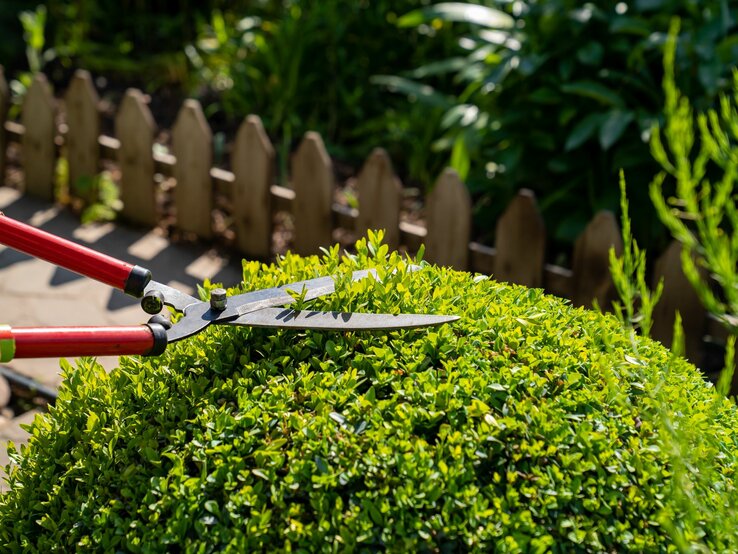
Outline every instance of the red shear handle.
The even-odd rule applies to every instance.
[[[131,326],[91,327],[11,328],[7,326],[0,327],[0,362],[6,362],[14,358],[30,358],[123,355],[159,355],[165,350],[167,342],[166,331],[163,326],[156,324]]]
[[[112,286],[136,297],[141,297],[146,286],[152,277],[150,271],[144,268],[126,263],[88,248],[9,218],[0,212],[0,243],[12,248]]]

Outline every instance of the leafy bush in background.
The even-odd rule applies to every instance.
[[[49,13],[49,36],[63,66],[81,67],[112,78],[140,81],[147,90],[167,84],[182,84],[187,78],[187,68],[183,45],[196,37],[198,21],[225,3],[217,0],[198,2],[183,0],[172,2],[161,0],[142,2],[133,0],[113,1],[82,0],[73,2],[65,0],[47,0],[45,4]],[[247,1],[228,2],[235,8],[244,8],[252,3]]]
[[[426,3],[416,0],[358,2],[297,0],[265,2],[261,6],[246,10],[214,11],[208,24],[202,27],[199,39],[186,50],[194,69],[195,83],[216,93],[215,102],[209,104],[208,113],[221,115],[237,124],[249,113],[260,114],[268,130],[278,138],[283,159],[287,158],[293,144],[308,130],[317,130],[323,135],[332,154],[358,167],[374,146],[385,146],[404,169],[407,165],[410,151],[426,158],[430,150],[429,140],[421,140],[439,122],[440,114],[429,118],[427,111],[407,113],[400,99],[369,83],[374,74],[408,70],[432,57],[448,55],[454,45],[450,29],[428,42],[419,30],[400,35],[394,25],[397,15]]]
[[[303,332],[219,327],[169,347],[165,355],[152,359],[126,358],[109,374],[89,359],[75,369],[67,367],[57,406],[35,422],[29,442],[10,475],[11,491],[0,497],[0,540],[11,550],[52,552],[91,548],[107,551],[158,552],[179,548],[187,552],[286,550],[380,549],[399,552],[497,549],[501,551],[662,551],[700,547],[719,552],[736,548],[736,448],[738,444],[738,414],[734,405],[717,395],[692,367],[650,340],[630,336],[613,318],[573,307],[540,291],[495,283],[486,278],[429,266],[416,273],[406,273],[406,262],[374,241],[359,241],[356,256],[339,260],[337,247],[321,259],[286,256],[273,266],[244,262],[244,281],[251,290],[318,275],[347,273],[360,267],[377,266],[382,282],[338,280],[337,293],[314,302],[316,309],[458,313],[462,320],[439,328],[372,334]]]
[[[683,20],[675,62],[681,88],[699,110],[713,105],[719,92],[729,87],[731,68],[738,58],[737,6],[724,1],[640,0],[633,2],[609,1],[592,3],[581,0],[532,0],[525,2],[489,2],[494,9],[467,3],[444,3],[408,13],[399,19],[399,26],[412,29],[418,25],[455,26],[459,20],[472,25],[470,33],[459,30],[461,48],[456,57],[421,67],[406,76],[422,82],[424,74],[453,74],[456,86],[442,91],[450,97],[437,145],[448,150],[451,163],[467,177],[471,189],[483,197],[480,207],[482,224],[498,214],[515,191],[524,186],[535,190],[554,240],[571,242],[597,209],[617,209],[617,171],[626,169],[633,208],[634,230],[644,247],[660,246],[665,236],[648,202],[647,184],[658,169],[646,147],[652,125],[662,117],[661,57],[670,19],[677,14]]]

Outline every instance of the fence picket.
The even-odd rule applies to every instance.
[[[680,311],[685,338],[685,356],[694,363],[702,362],[699,358],[702,339],[705,333],[706,312],[693,288],[683,273],[681,259],[681,244],[677,241],[673,241],[664,253],[659,257],[654,266],[653,277],[654,288],[662,276],[664,280],[664,288],[662,296],[654,309],[651,336],[669,348],[672,344],[675,315],[676,310]]]
[[[332,163],[320,135],[315,132],[307,132],[292,160],[292,176],[295,193],[294,214],[294,247],[296,252],[304,255],[318,253],[320,246],[329,246],[332,241],[332,205],[334,182]]]
[[[436,182],[432,191],[428,196],[426,209],[427,215],[426,258],[433,263],[452,267],[459,270],[466,270],[468,266],[468,248],[471,230],[471,201],[468,191],[456,172],[452,169],[446,168]]]
[[[152,150],[156,125],[142,93],[135,89],[127,89],[115,119],[116,134],[121,143],[118,159],[121,172],[120,187],[123,207],[120,215],[128,221],[144,226],[154,227],[158,222],[155,198],[154,177],[154,162]]]
[[[401,184],[394,172],[390,158],[384,149],[376,148],[365,163],[357,179],[359,207],[359,212],[356,227],[357,234],[361,236],[365,235],[367,230],[383,229],[385,233],[385,242],[392,250],[396,250],[400,244],[399,221],[401,197]]]
[[[497,223],[495,244],[496,248],[495,264],[493,273],[495,279],[532,287],[541,287],[543,283],[543,271],[545,255],[545,228],[543,220],[538,209],[534,193],[527,189],[522,189],[509,205]]]
[[[609,250],[613,245],[618,256],[622,253],[622,240],[619,228],[614,215],[608,211],[599,211],[575,242],[573,257],[573,266],[574,294],[572,299],[573,305],[591,307],[595,300],[604,311],[610,309],[612,301],[616,298],[611,276],[609,270]]]
[[[213,205],[213,190],[210,174],[210,168],[212,164],[212,132],[204,116],[199,102],[193,99],[188,99],[184,103],[177,116],[172,133],[172,149],[177,160],[174,173],[177,184],[175,188],[174,199],[177,215],[177,225],[181,230],[195,233],[198,237],[209,238],[213,235],[211,221]]]
[[[82,70],[76,70],[65,96],[65,104],[68,129],[66,140],[70,191],[77,196],[85,196],[89,187],[82,184],[81,179],[93,179],[98,171],[99,154],[98,137],[100,133],[100,114],[98,108],[99,99],[92,82],[89,72]]]
[[[55,136],[55,125],[54,100],[46,77],[42,73],[36,74],[23,102],[21,121],[25,131],[22,138],[22,155],[25,178],[25,191],[38,198],[49,201],[53,200],[54,194],[54,178],[56,157],[54,140]]]
[[[4,68],[0,64],[0,187],[5,183],[5,172],[7,152],[7,140],[6,136],[5,123],[10,105],[10,98],[8,85],[4,75]]]
[[[233,191],[233,215],[236,226],[236,235],[239,247],[242,252],[254,257],[267,258],[271,255],[272,229],[272,197],[270,188],[273,183],[275,156],[274,149],[265,132],[260,118],[255,115],[249,115],[240,126],[235,141],[232,157],[232,163],[235,179]]]

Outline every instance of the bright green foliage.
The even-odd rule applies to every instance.
[[[700,113],[696,119],[699,134],[695,137],[695,117],[689,101],[676,87],[674,73],[675,44],[673,37],[679,27],[675,24],[665,59],[666,124],[661,131],[655,130],[652,141],[652,153],[663,169],[651,185],[651,196],[660,218],[673,234],[684,246],[682,260],[686,275],[697,291],[706,308],[715,315],[734,333],[738,332],[738,240],[738,211],[736,211],[734,186],[738,175],[738,70],[734,75],[734,96],[721,96],[720,109]],[[668,175],[676,181],[676,195],[668,204],[662,191],[662,184]],[[724,295],[718,297],[704,281],[703,269],[720,285]]]
[[[623,255],[618,257],[613,246],[609,251],[609,266],[611,275],[620,300],[613,303],[616,316],[625,327],[634,329],[638,328],[644,336],[648,336],[653,322],[652,318],[654,309],[663,291],[663,279],[660,280],[655,290],[651,291],[646,282],[646,252],[640,249],[632,235],[624,174],[621,170],[620,179],[621,207],[621,231],[623,242]]]
[[[0,542],[13,551],[72,551],[91,547],[107,551],[160,552],[380,550],[414,552],[496,549],[502,552],[669,551],[674,540],[704,544],[717,552],[736,547],[734,502],[738,416],[735,407],[704,382],[695,368],[648,339],[629,336],[614,318],[574,307],[540,292],[430,265],[409,274],[406,261],[374,240],[358,242],[356,256],[339,259],[337,246],[320,259],[288,255],[273,266],[244,262],[244,289],[256,289],[325,274],[339,275],[335,294],[309,303],[314,308],[359,311],[453,313],[463,316],[458,322],[436,328],[360,334],[212,327],[195,338],[171,345],[166,354],[154,359],[126,358],[109,375],[91,359],[74,369],[67,366],[58,404],[34,424],[31,438],[10,478],[12,490],[0,499]],[[382,281],[349,282],[350,271],[376,266]],[[671,467],[686,467],[675,484]],[[700,500],[694,507],[680,501],[687,495]],[[684,519],[688,509],[699,517]]]
[[[732,335],[726,350],[726,366],[717,388],[728,393],[734,369],[733,356],[738,324],[738,214],[735,205],[735,184],[738,177],[738,70],[734,71],[733,96],[721,96],[719,109],[710,109],[695,116],[689,100],[677,87],[675,77],[676,38],[680,24],[674,21],[664,57],[665,77],[663,85],[666,98],[666,122],[663,129],[654,128],[651,144],[652,153],[663,169],[651,183],[650,194],[660,219],[682,245],[682,264],[684,272],[707,310],[720,320]],[[676,195],[667,201],[662,189],[667,177],[676,181]],[[720,287],[720,294],[713,292],[712,281]]]

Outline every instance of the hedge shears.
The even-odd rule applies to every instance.
[[[309,300],[335,292],[335,277],[326,276],[231,296],[223,289],[212,289],[209,301],[202,301],[167,285],[152,280],[152,273],[143,267],[130,264],[10,218],[0,212],[0,243],[11,248],[101,282],[140,299],[143,311],[153,315],[146,324],[121,326],[45,327],[12,327],[0,324],[0,363],[16,358],[63,357],[121,355],[161,355],[168,344],[193,336],[212,324],[281,328],[335,330],[339,331],[388,330],[439,325],[456,320],[457,316],[418,314],[390,314],[329,312],[289,309],[298,297]],[[183,314],[174,325],[159,313],[166,305]],[[374,270],[360,270],[350,275],[353,281],[377,276]]]

